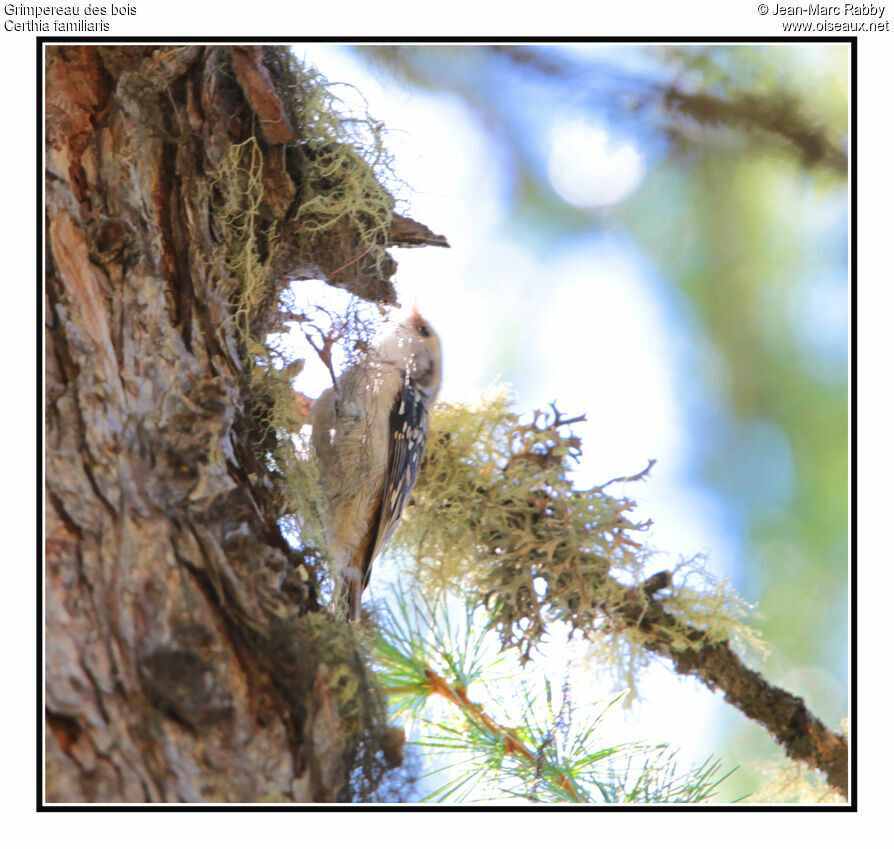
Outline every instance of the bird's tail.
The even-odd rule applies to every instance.
[[[339,573],[335,594],[335,610],[337,617],[349,622],[359,620],[361,613],[361,606],[360,601],[363,588],[362,579],[358,569],[348,567]]]
[[[361,593],[361,589],[359,581],[348,579],[344,582],[342,594],[346,621],[352,621],[359,620],[361,608],[360,603]]]

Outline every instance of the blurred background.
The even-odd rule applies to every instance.
[[[652,457],[658,461],[650,478],[623,491],[638,502],[638,517],[655,520],[646,543],[656,550],[655,571],[698,554],[759,610],[754,622],[771,649],[768,657],[747,657],[770,681],[804,697],[809,709],[835,729],[847,715],[849,682],[848,407],[849,304],[848,257],[848,46],[835,44],[657,45],[341,46],[295,45],[296,55],[327,77],[346,111],[382,122],[393,175],[381,174],[399,201],[398,209],[448,237],[452,249],[396,250],[398,297],[430,318],[444,340],[444,399],[472,398],[499,380],[514,385],[519,411],[557,404],[567,415],[583,414],[584,459],[575,478],[581,488],[641,471]],[[739,771],[723,785],[716,801],[727,802],[758,789],[768,762],[780,752],[766,733],[698,684],[655,663],[642,681],[640,702],[605,718],[611,734],[671,743],[685,765],[716,754]],[[315,397],[330,378],[311,354],[299,388]],[[592,681],[594,697],[609,697],[608,683]],[[297,284],[297,296],[312,298],[308,284]],[[389,591],[373,578],[372,593]]]

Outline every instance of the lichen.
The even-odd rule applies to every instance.
[[[605,599],[606,577],[611,569],[638,574],[642,549],[626,535],[647,525],[632,521],[627,514],[634,504],[608,495],[601,487],[578,491],[571,481],[572,466],[580,454],[580,439],[569,429],[575,420],[564,419],[555,409],[548,413],[537,411],[529,422],[512,410],[505,388],[490,393],[480,405],[439,403],[433,415],[425,462],[400,539],[424,569],[429,581],[473,583],[492,614],[492,620],[505,646],[518,645],[525,655],[544,636],[550,620],[563,619],[575,630],[587,631],[593,627],[593,616]]]
[[[225,149],[208,184],[213,228],[221,244],[217,267],[221,269],[232,325],[248,383],[248,411],[264,464],[283,482],[282,522],[308,546],[310,557],[323,546],[321,529],[322,497],[312,456],[296,453],[292,437],[300,432],[304,417],[291,384],[304,363],[289,360],[276,335],[286,321],[294,318],[288,281],[278,270],[281,255],[286,249],[299,257],[302,267],[315,268],[332,283],[370,294],[352,279],[375,273],[387,278],[394,267],[385,250],[395,200],[382,183],[390,172],[381,125],[369,118],[344,113],[327,80],[314,69],[299,62],[288,48],[265,48],[264,60],[295,133],[295,139],[274,152],[255,134]],[[286,215],[273,221],[265,207],[271,189],[265,183],[265,157],[283,156],[287,172],[298,189]]]
[[[269,297],[274,282],[270,280],[269,261],[276,237],[276,225],[261,222],[260,209],[264,193],[263,172],[263,153],[256,137],[252,136],[241,142],[233,145],[225,152],[211,181],[213,216],[223,242],[224,262],[234,284],[232,293],[231,316],[235,322],[248,359],[261,352],[263,343],[253,325],[261,306]]]
[[[264,63],[296,135],[282,146],[269,146],[253,122],[254,132],[214,155],[215,166],[208,179],[210,227],[219,247],[209,264],[220,279],[220,291],[228,304],[229,321],[220,333],[245,378],[244,420],[261,469],[273,483],[268,501],[292,544],[300,550],[301,569],[316,572],[326,558],[321,519],[325,508],[316,462],[309,451],[301,449],[299,436],[307,411],[297,400],[292,384],[304,363],[290,360],[279,335],[288,321],[296,321],[289,291],[290,268],[315,269],[320,277],[372,300],[389,298],[387,279],[395,268],[386,251],[394,199],[380,181],[387,166],[380,125],[341,113],[326,80],[283,48],[264,48]],[[373,794],[389,764],[382,744],[387,735],[384,697],[372,673],[359,629],[321,612],[278,617],[266,635],[257,638],[297,716],[308,699],[307,682],[315,680],[316,669],[324,662],[347,742],[348,798],[363,799]],[[222,71],[232,78],[229,56],[221,53]]]
[[[654,569],[651,552],[641,534],[651,523],[632,518],[635,502],[610,494],[614,482],[584,489],[575,487],[572,470],[581,452],[581,441],[571,429],[578,420],[565,418],[555,409],[524,418],[512,410],[509,393],[502,387],[485,396],[480,404],[438,403],[433,414],[425,461],[408,510],[392,544],[422,583],[451,588],[486,609],[504,648],[515,647],[525,662],[551,629],[580,634],[592,644],[592,659],[634,694],[637,674],[653,654],[645,646],[657,638],[677,649],[730,639],[759,646],[756,633],[741,621],[750,609],[724,581],[716,581],[698,557],[679,564],[659,599],[673,624],[665,634],[639,627],[619,613],[637,607],[645,612],[650,599],[642,586]],[[647,471],[622,480],[635,481],[644,477]]]
[[[335,697],[343,733],[347,743],[346,786],[342,794],[346,800],[368,801],[374,796],[385,772],[397,765],[391,756],[392,740],[395,730],[387,725],[386,698],[371,668],[369,650],[364,633],[349,623],[336,621],[324,613],[314,613],[295,619],[292,626],[301,643],[310,648],[316,664],[325,663],[329,671],[328,685]]]
[[[384,126],[365,113],[353,115],[337,96],[329,82],[315,69],[298,61],[291,51],[271,48],[266,53],[268,67],[278,84],[286,111],[301,140],[295,151],[301,163],[302,177],[297,207],[293,215],[300,236],[299,247],[303,255],[311,261],[322,260],[321,267],[329,282],[343,286],[353,267],[360,263],[387,278],[395,268],[386,251],[395,200],[385,185],[396,182],[384,141]],[[343,260],[332,266],[324,262],[339,255]]]

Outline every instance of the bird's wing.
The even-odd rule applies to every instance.
[[[388,461],[375,530],[370,540],[363,563],[363,589],[368,584],[372,563],[388,540],[400,518],[409,496],[413,489],[422,462],[428,427],[428,410],[423,396],[411,381],[404,380],[397,395],[389,416]]]

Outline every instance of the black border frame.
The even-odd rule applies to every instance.
[[[466,37],[458,36],[380,37],[364,36],[268,37],[190,37],[37,36],[36,41],[36,226],[36,344],[37,500],[36,673],[36,812],[185,812],[418,811],[495,811],[518,812],[541,811],[758,812],[857,812],[857,632],[856,625],[857,558],[857,451],[855,438],[857,423],[857,295],[857,94],[858,60],[857,35],[845,36],[759,36],[674,37],[650,36]],[[851,393],[849,432],[850,490],[850,654],[849,803],[845,805],[709,805],[534,805],[528,806],[395,803],[391,804],[309,803],[277,804],[219,803],[45,803],[44,798],[44,764],[43,607],[45,585],[44,536],[44,398],[45,350],[43,342],[45,290],[44,245],[45,208],[44,203],[44,44],[290,44],[313,43],[357,44],[435,44],[460,45],[521,43],[545,45],[561,43],[678,44],[718,43],[757,44],[837,43],[850,45],[850,138],[849,153],[850,287],[849,378]]]

